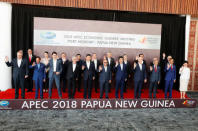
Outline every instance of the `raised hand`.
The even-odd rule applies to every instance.
[[[85,68],[84,64],[83,66],[82,64],[82,70],[86,69]]]
[[[99,66],[99,70],[102,71],[102,66]]]
[[[32,65],[33,66],[35,66],[36,65],[34,61]]]
[[[166,55],[165,53],[161,54],[163,55],[163,59],[165,59]]]
[[[150,71],[154,70],[153,69],[152,65],[151,67],[150,65]]]
[[[137,65],[135,61],[134,65],[134,69],[135,69]]]
[[[9,57],[7,55],[5,58],[5,62],[8,62],[9,61]]]
[[[138,58],[140,57],[136,56],[136,60],[138,60]]]
[[[170,67],[170,65],[168,63],[167,66],[168,70]]]
[[[118,66],[118,61],[116,61],[116,66]]]

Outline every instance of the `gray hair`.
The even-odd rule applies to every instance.
[[[76,56],[72,56],[72,60],[76,58]]]

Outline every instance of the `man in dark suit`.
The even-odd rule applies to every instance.
[[[51,99],[52,94],[52,90],[53,82],[55,79],[56,86],[58,90],[58,94],[60,99],[62,98],[62,95],[60,85],[60,74],[62,71],[62,67],[61,62],[58,58],[57,60],[57,54],[56,52],[52,52],[52,59],[50,59],[49,64],[46,66],[49,67],[49,99]]]
[[[125,98],[123,97],[124,85],[125,81],[126,83],[127,77],[127,68],[123,61],[123,57],[121,55],[119,58],[119,64],[117,60],[115,67],[116,79],[115,77],[116,82],[116,86],[115,97],[118,98],[118,93],[120,87],[120,95],[121,99]]]
[[[97,58],[97,57],[96,53],[93,53],[92,56],[92,62],[94,63],[95,69],[95,80],[94,81],[95,91],[97,94],[97,91],[99,83],[98,78],[99,80],[99,75],[98,71],[100,63],[100,62]]]
[[[35,87],[36,91],[35,95],[35,99],[39,98],[38,97],[39,87],[40,89],[40,98],[43,99],[43,82],[45,82],[46,78],[45,65],[42,63],[40,63],[41,59],[41,58],[37,56],[36,59],[36,65],[34,61],[32,65],[30,65],[30,69],[33,69],[34,71],[33,75],[33,79],[35,83]]]
[[[161,66],[161,70],[162,76],[161,75],[162,79],[161,77],[160,88],[163,88],[161,89],[165,90],[165,81],[164,81],[166,73],[165,74],[164,70],[166,66],[168,62],[169,64],[170,59],[172,59],[172,56],[170,55],[168,55],[166,59],[166,55],[164,52],[162,55],[162,62],[160,62]]]
[[[30,68],[29,67],[29,72],[28,77],[26,82],[28,90],[26,91],[29,92],[33,92],[33,78],[32,80],[34,70]],[[27,53],[28,51],[28,53],[26,58],[28,62],[28,64],[29,66],[33,64],[34,61],[35,63],[35,58],[37,58],[33,55],[32,50],[33,49],[28,49]]]
[[[140,56],[136,56],[136,60],[135,61],[137,65],[138,61],[138,58],[141,57],[143,62],[141,63],[145,64],[146,67],[147,65],[147,64],[145,60],[144,59],[144,54],[142,53],[140,54],[138,55]]]
[[[143,65],[143,61],[142,57],[139,57],[138,59],[138,63],[134,62],[134,70],[133,68],[134,74],[134,98],[141,98],[141,91],[143,84],[144,81],[146,84],[147,80],[146,67],[144,63]]]
[[[132,70],[131,69],[131,65],[129,61],[128,62],[128,57],[125,53],[123,56],[124,60],[124,64],[126,65],[127,75],[127,81],[125,81],[124,88],[124,92],[126,92],[127,88],[127,84],[128,80],[131,76]]]
[[[91,62],[91,56],[92,55],[88,54],[86,56],[86,61],[84,62],[82,66],[84,81],[84,98],[87,99],[87,96],[89,100],[90,99],[91,99],[92,83],[95,78],[95,67],[93,62]],[[88,96],[86,95],[88,94]],[[87,92],[88,90],[88,93]]]
[[[66,76],[65,78],[66,74],[67,68],[69,61],[68,59],[67,61],[66,53],[62,53],[61,56],[60,60],[61,62],[62,67],[62,71],[60,75],[61,82],[59,83],[61,83],[63,92],[66,92]]]
[[[25,78],[28,78],[28,64],[27,59],[23,59],[22,56],[23,58],[23,53],[20,51],[18,51],[17,54],[17,58],[13,59],[10,63],[9,60],[9,59],[6,55],[5,60],[5,61],[8,67],[12,66],[13,68],[13,78],[15,90],[15,99],[18,99],[19,95],[19,87],[21,87],[21,93],[22,99],[25,99],[25,89],[24,84]]]
[[[68,95],[69,99],[73,99],[75,95],[76,86],[76,82],[78,79],[79,71],[80,69],[78,64],[77,63],[77,59],[75,55],[73,58],[72,56],[72,62],[69,62],[66,74],[66,76],[68,83]]]
[[[109,83],[111,83],[112,77],[112,73],[110,67],[109,68],[107,60],[103,60],[103,65],[101,66],[99,66],[99,71],[100,75],[99,79],[100,87],[100,98],[103,98],[103,94],[104,90],[102,89],[105,89],[105,95],[106,99],[110,98],[108,96],[109,88],[108,90],[109,86]]]
[[[156,98],[156,94],[158,85],[160,84],[161,70],[159,65],[158,64],[158,60],[159,59],[155,58],[153,60],[153,64],[154,65],[150,66],[150,71],[151,73],[150,78],[149,93],[149,98],[152,98],[152,92],[154,93],[153,96],[153,98]]]
[[[112,59],[112,53],[110,52],[107,53],[107,58],[106,58],[108,62],[108,64],[110,67],[112,73],[112,77],[113,76],[115,64],[115,61],[113,57]],[[109,92],[110,92],[112,87],[112,83],[109,83]]]
[[[167,98],[167,92],[169,91],[169,96],[168,98],[172,98],[172,91],[173,85],[176,81],[176,66],[174,64],[174,59],[170,59],[169,64],[168,62],[164,70],[166,74],[165,77],[165,98]]]
[[[81,90],[82,74],[83,71],[82,70],[83,60],[81,60],[81,54],[77,54],[76,56],[77,60],[77,63],[80,69],[79,72],[78,79],[78,83],[77,81],[78,85],[78,92],[82,91]]]

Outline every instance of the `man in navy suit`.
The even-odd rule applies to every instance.
[[[123,61],[124,61],[122,56],[120,56],[119,59],[119,64],[117,60],[115,67],[116,76],[115,81],[116,79],[116,86],[115,97],[118,98],[118,94],[119,88],[121,89],[120,94],[121,99],[125,98],[123,96],[123,94],[125,81],[127,80],[127,68]]]
[[[75,55],[73,58],[72,56],[72,62],[69,62],[67,69],[66,77],[68,82],[68,95],[69,99],[73,99],[75,95],[76,85],[78,78],[80,67],[77,63],[77,59]]]
[[[114,76],[113,72],[114,74],[115,61],[113,57],[112,58],[112,54],[113,53],[109,52],[105,55],[108,56],[106,58],[108,62],[108,64],[110,67],[112,74],[112,76]],[[109,92],[111,92],[112,84],[113,83],[109,83]]]
[[[92,56],[92,62],[94,63],[95,69],[95,80],[94,81],[95,91],[97,94],[97,91],[99,83],[98,78],[99,80],[99,75],[98,71],[100,63],[100,62],[97,58],[97,57],[96,53],[93,53]]]
[[[95,78],[95,68],[94,64],[91,60],[91,55],[89,54],[86,55],[86,60],[83,64],[82,66],[84,81],[84,99],[87,99],[88,96],[88,99],[91,99],[92,83]],[[88,94],[87,92],[88,90]]]
[[[143,64],[143,59],[142,57],[138,57],[138,63],[134,62],[134,70],[133,68],[134,74],[134,98],[141,98],[141,91],[143,84],[144,81],[146,84],[147,80],[146,67],[144,63]]]
[[[76,54],[77,62],[78,65],[80,69],[79,71],[78,80],[78,92],[81,92],[81,87],[82,75],[83,71],[82,70],[82,66],[84,61],[82,60],[81,59],[81,54]]]
[[[156,94],[158,85],[160,84],[161,70],[160,66],[158,64],[158,60],[159,59],[155,58],[153,60],[153,64],[154,65],[150,66],[150,71],[151,73],[150,78],[149,93],[149,98],[152,98],[152,92],[154,93],[153,96],[153,98],[156,98]]]
[[[99,71],[100,75],[99,79],[100,85],[100,98],[103,98],[103,94],[104,90],[102,89],[105,89],[105,95],[106,99],[110,98],[108,96],[109,88],[108,90],[109,86],[109,82],[110,84],[112,79],[112,74],[110,66],[108,66],[108,62],[107,60],[103,60],[103,65],[101,66],[99,66]]]
[[[124,64],[126,65],[127,69],[127,81],[125,81],[124,88],[124,92],[128,91],[127,90],[127,87],[128,83],[127,85],[128,80],[131,76],[132,71],[130,62],[128,61],[128,57],[125,53],[123,56],[124,60]]]
[[[171,58],[169,62],[169,64],[168,62],[164,70],[166,74],[165,77],[165,98],[167,98],[167,92],[169,91],[169,96],[168,98],[172,98],[172,91],[173,85],[176,81],[176,66],[174,64],[174,59]]]
[[[52,92],[53,80],[55,80],[56,86],[58,90],[58,94],[60,99],[62,98],[62,95],[60,85],[60,74],[62,71],[62,67],[61,62],[58,58],[57,60],[57,54],[56,52],[52,52],[52,59],[50,59],[49,64],[46,66],[50,68],[49,71],[49,98],[51,99]]]
[[[46,79],[45,66],[43,63],[40,63],[41,58],[37,56],[36,59],[36,65],[34,61],[32,65],[30,65],[30,68],[34,70],[33,77],[33,79],[35,83],[35,88],[36,90],[35,99],[39,98],[38,97],[38,92],[40,87],[40,98],[43,99],[43,81],[44,83]]]
[[[21,93],[22,99],[25,99],[25,89],[24,84],[25,78],[28,78],[28,64],[27,60],[22,58],[23,57],[23,53],[21,50],[17,52],[17,58],[13,59],[10,63],[9,60],[9,59],[6,55],[5,60],[5,61],[8,67],[13,67],[13,78],[15,90],[15,99],[18,99],[19,93],[19,87],[21,87]]]

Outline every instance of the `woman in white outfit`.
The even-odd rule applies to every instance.
[[[180,77],[180,93],[181,99],[185,99],[186,92],[188,88],[188,85],[190,77],[190,68],[188,68],[188,63],[186,60],[183,65],[180,69],[179,71]]]

